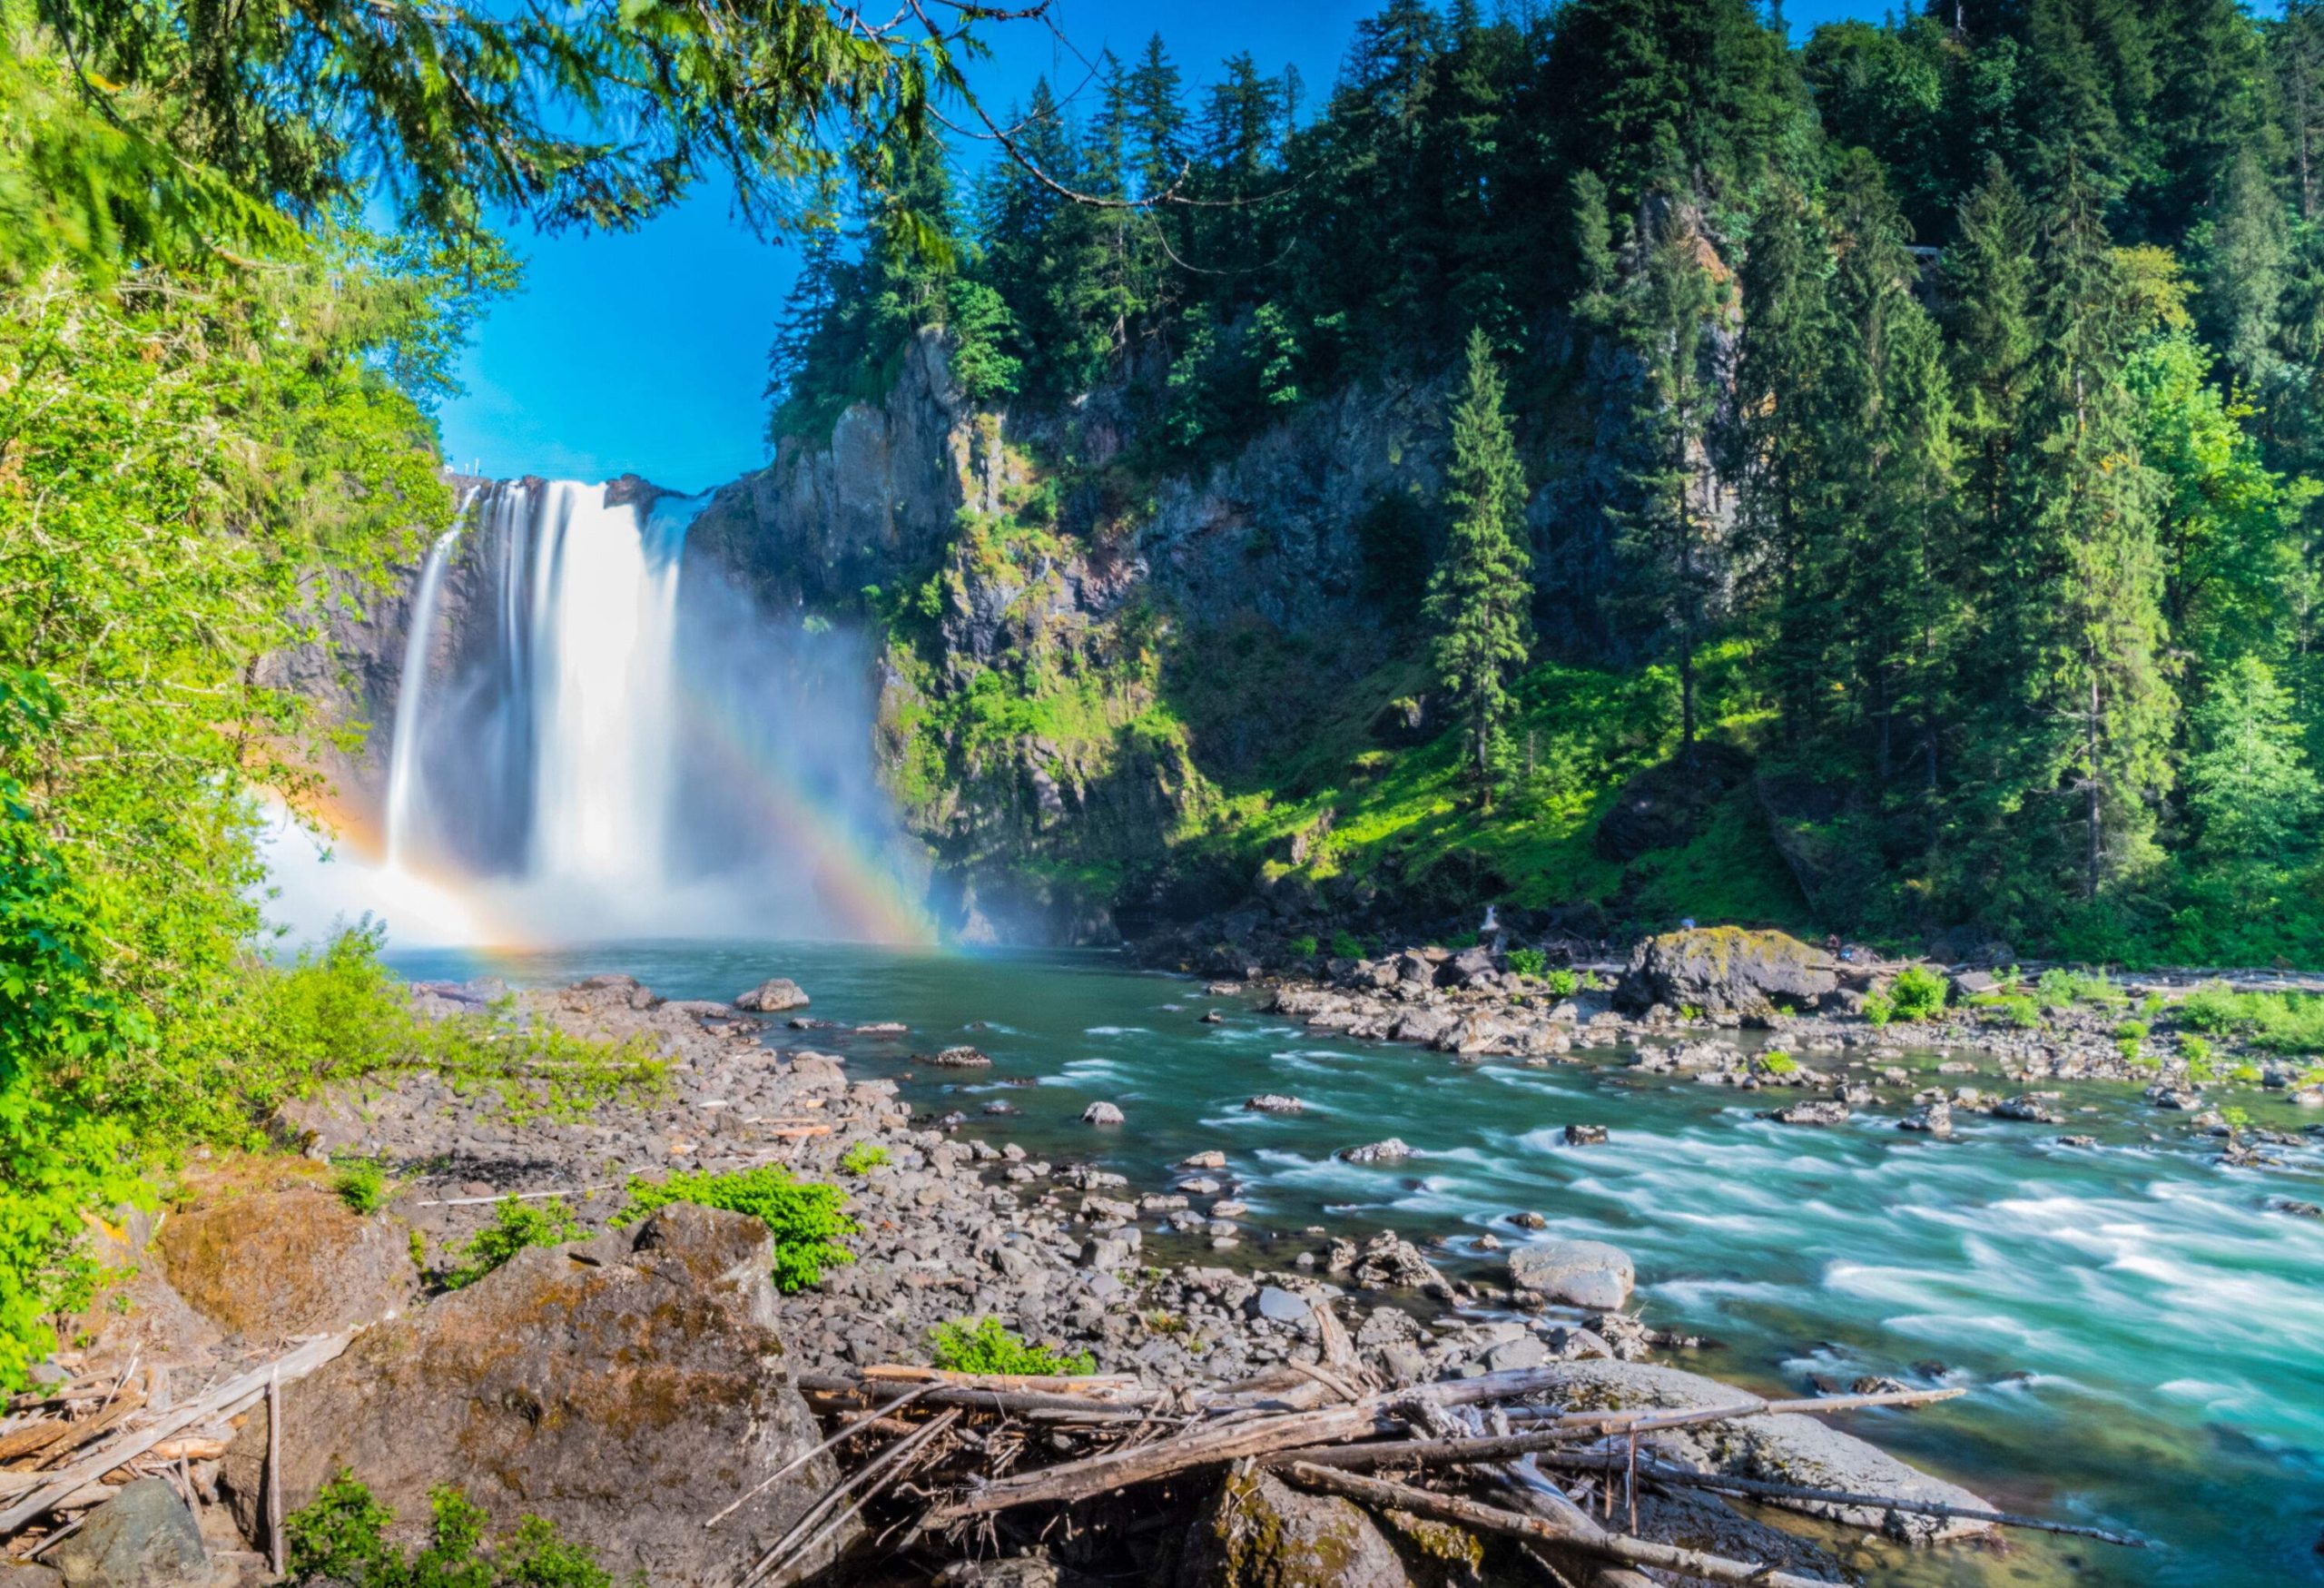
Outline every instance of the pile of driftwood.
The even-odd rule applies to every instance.
[[[0,1542],[10,1553],[0,1555],[0,1564],[35,1559],[72,1533],[84,1515],[137,1477],[162,1477],[176,1485],[191,1509],[196,1503],[196,1470],[207,1470],[224,1454],[233,1419],[341,1354],[355,1336],[350,1331],[307,1341],[279,1359],[206,1387],[182,1401],[170,1396],[167,1377],[141,1369],[135,1359],[120,1373],[84,1378],[16,1397],[0,1415]],[[272,1529],[271,1559],[279,1570],[282,1561],[278,1494],[271,1450],[267,1487]]]
[[[1103,1501],[1130,1488],[1255,1465],[1308,1490],[1512,1540],[1556,1581],[1590,1582],[1600,1588],[1648,1588],[1641,1567],[1710,1583],[1821,1588],[1821,1580],[1638,1537],[1637,1499],[1642,1485],[2044,1530],[2136,1547],[2137,1538],[2030,1516],[1696,1472],[1641,1455],[1640,1437],[1659,1431],[1784,1414],[1917,1406],[1964,1393],[1946,1389],[1762,1401],[1703,1410],[1569,1410],[1551,1403],[1556,1369],[1511,1370],[1409,1387],[1384,1387],[1360,1366],[1342,1327],[1319,1306],[1324,1360],[1243,1383],[1195,1390],[1157,1389],[1128,1376],[1026,1377],[969,1375],[896,1364],[804,1377],[801,1387],[836,1428],[815,1453],[836,1449],[852,1467],[736,1586],[763,1588],[793,1580],[786,1570],[877,1502],[894,1520],[882,1542],[894,1552],[932,1545],[951,1555],[994,1553],[995,1538],[976,1538],[1005,1513],[1038,1506],[1085,1522]]]

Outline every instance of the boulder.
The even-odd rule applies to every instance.
[[[1249,1099],[1244,1106],[1246,1110],[1273,1113],[1295,1113],[1304,1110],[1304,1101],[1298,1098],[1278,1094],[1261,1094]]]
[[[992,1061],[987,1055],[972,1046],[958,1045],[944,1049],[928,1061],[941,1068],[979,1068],[989,1067]]]
[[[1412,1149],[1399,1139],[1390,1138],[1380,1141],[1343,1149],[1336,1155],[1344,1161],[1360,1164],[1390,1163],[1400,1162],[1411,1156]]]
[[[1312,1306],[1306,1298],[1276,1287],[1264,1287],[1256,1291],[1248,1306],[1251,1317],[1284,1324],[1300,1324],[1311,1315]]]
[[[1627,1303],[1636,1280],[1631,1258],[1618,1248],[1600,1241],[1577,1239],[1555,1241],[1520,1248],[1510,1253],[1509,1267],[1512,1286],[1565,1305],[1597,1311],[1616,1311]]]
[[[1196,1522],[1177,1577],[1178,1588],[1413,1588],[1412,1581],[1396,1552],[1363,1508],[1345,1499],[1295,1491],[1265,1470],[1231,1472]]]
[[[1675,1010],[1698,1009],[1715,1018],[1724,1014],[1761,1021],[1776,1013],[1779,1005],[1810,1007],[1838,986],[1830,957],[1781,932],[1717,927],[1685,930],[1650,937],[1636,946],[1613,995],[1616,1007],[1640,1013],[1658,1003]]]
[[[1951,1107],[1946,1101],[1937,1100],[1925,1105],[1899,1121],[1899,1129],[1908,1131],[1923,1132],[1940,1138],[1948,1138],[1955,1132]]]
[[[65,1588],[199,1588],[214,1583],[223,1588],[240,1575],[230,1568],[213,1566],[207,1556],[196,1521],[172,1484],[160,1477],[133,1481],[89,1514],[80,1530],[50,1553],[49,1560]]]
[[[753,1013],[773,1014],[807,1006],[810,1001],[809,995],[794,981],[781,977],[763,981],[733,1000],[736,1009]]]
[[[1767,1112],[1764,1117],[1786,1125],[1828,1127],[1845,1124],[1850,1117],[1850,1110],[1846,1102],[1834,1098],[1806,1100]]]
[[[1118,1125],[1124,1122],[1124,1112],[1116,1105],[1108,1101],[1099,1100],[1088,1104],[1081,1117],[1083,1122],[1097,1125]]]
[[[408,1236],[383,1219],[358,1218],[339,1198],[313,1187],[256,1192],[182,1211],[163,1222],[158,1244],[170,1286],[191,1307],[223,1331],[255,1341],[330,1333],[377,1320],[408,1307],[419,1291]]]
[[[410,1542],[426,1533],[430,1487],[456,1484],[504,1526],[530,1513],[546,1517],[571,1541],[592,1547],[618,1581],[641,1572],[651,1584],[686,1588],[736,1579],[794,1524],[837,1475],[829,1455],[816,1455],[753,1496],[753,1488],[818,1445],[822,1435],[787,1372],[772,1280],[774,1240],[758,1218],[677,1204],[635,1227],[569,1248],[527,1249],[473,1285],[359,1336],[341,1357],[284,1390],[281,1465],[285,1510],[301,1507],[343,1466],[399,1516],[391,1536]],[[219,1475],[246,1534],[258,1536],[269,1419],[261,1406],[231,1442]],[[852,1528],[816,1550],[808,1568],[826,1566]],[[737,1500],[742,1507],[714,1530],[704,1524]]]

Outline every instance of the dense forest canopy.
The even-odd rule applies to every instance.
[[[970,395],[1037,414],[1107,390],[1144,417],[1131,473],[1198,469],[1270,422],[1365,380],[1450,375],[1482,335],[1500,370],[1471,370],[1452,426],[1453,489],[1405,526],[1410,564],[1437,589],[1407,642],[1458,702],[1478,801],[1509,815],[1528,799],[1506,732],[1507,690],[1531,663],[1669,670],[1681,745],[1737,747],[1805,810],[1797,834],[1828,858],[1813,904],[1829,925],[1909,935],[1972,920],[2042,947],[2203,961],[2310,958],[2324,937],[2324,880],[2312,841],[2324,695],[2316,643],[2324,409],[2324,8],[2299,0],[2265,20],[2231,0],[1935,0],[1919,15],[1822,25],[1797,44],[1750,0],[1581,0],[1521,10],[1394,0],[1363,24],[1327,94],[1236,55],[1196,95],[1159,36],[1062,101],[1046,81],[1017,112],[1034,165],[994,162],[963,189],[938,145],[916,145],[855,233],[816,242],[775,340],[773,436],[816,433],[848,402],[884,391],[920,327],[946,325]],[[1512,507],[1476,481],[1521,469]]]

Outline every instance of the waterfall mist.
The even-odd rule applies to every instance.
[[[417,577],[382,803],[387,864],[374,899],[341,901],[341,912],[377,909],[392,934],[546,943],[645,936],[769,936],[904,941],[925,939],[909,852],[873,773],[874,651],[866,637],[847,628],[763,611],[718,568],[684,556],[686,530],[704,501],[620,487],[524,480],[488,487],[432,547]],[[458,899],[466,922],[420,922],[400,890],[419,879]]]

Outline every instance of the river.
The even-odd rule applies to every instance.
[[[1552,1235],[1605,1238],[1634,1256],[1646,1321],[1719,1341],[1682,1365],[1765,1392],[1813,1393],[1812,1379],[1883,1374],[1971,1391],[1933,1408],[1856,1415],[1852,1429],[2010,1509],[2142,1534],[2149,1550],[2034,1538],[2001,1555],[1955,1551],[1902,1563],[1883,1582],[2260,1588],[2324,1579],[2324,1222],[2264,1210],[2270,1195],[2324,1201],[2324,1149],[2285,1149],[2280,1170],[2221,1171],[2178,1116],[2153,1115],[2127,1086],[2065,1087],[2066,1129],[1958,1116],[1951,1142],[1898,1132],[1891,1100],[1834,1129],[1777,1126],[1755,1115],[1764,1099],[1679,1078],[1640,1075],[1610,1050],[1542,1070],[1324,1037],[1196,982],[1132,971],[1113,955],[901,952],[830,944],[650,942],[517,954],[412,950],[390,956],[406,975],[555,985],[599,970],[627,970],[666,996],[726,999],[772,974],[800,981],[824,1020],[909,1022],[902,1043],[844,1042],[775,1027],[779,1044],[838,1048],[862,1077],[907,1076],[906,1095],[923,1110],[966,1110],[964,1131],[1021,1143],[1037,1156],[1094,1160],[1157,1189],[1187,1153],[1223,1148],[1251,1210],[1238,1261],[1286,1266],[1313,1224],[1359,1236],[1389,1225],[1411,1238],[1533,1239],[1509,1215],[1538,1210]],[[911,1064],[910,1054],[965,1041],[995,1060],[971,1079]],[[1334,1150],[1393,1134],[1418,1150],[1399,1166],[1364,1169],[1334,1160]],[[1291,1093],[1307,1105],[1296,1115],[1255,1114],[1240,1105],[1259,1092]],[[1123,1108],[1123,1127],[1084,1126],[1080,1111],[1099,1098]],[[1567,1147],[1566,1123],[1607,1126],[1605,1145]],[[2261,1124],[2294,1125],[2294,1110],[2272,1100],[2253,1107]],[[1912,1053],[1907,1061],[1933,1084],[1936,1053]],[[1001,1119],[977,1111],[997,1097],[1022,1110]],[[2100,1139],[2091,1149],[2058,1145],[2066,1130]]]

